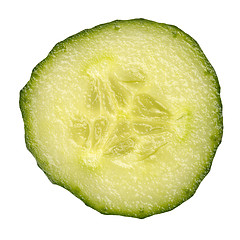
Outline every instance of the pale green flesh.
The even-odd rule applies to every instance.
[[[31,79],[21,92],[20,104],[25,124],[27,146],[51,181],[65,187],[90,206],[103,213],[116,214],[141,218],[173,209],[194,194],[199,184],[209,170],[214,155],[222,137],[222,120],[218,81],[214,71],[195,41],[176,27],[140,19],[127,21],[117,21],[82,32],[56,45],[47,58],[34,69]]]

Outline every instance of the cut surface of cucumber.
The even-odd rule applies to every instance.
[[[119,20],[85,30],[57,44],[45,59],[34,68],[30,80],[20,92],[20,106],[24,122],[26,146],[36,159],[39,166],[51,181],[67,189],[89,206],[104,214],[114,214],[142,218],[171,210],[188,199],[194,194],[200,183],[209,171],[214,156],[222,137],[222,107],[220,97],[220,89],[216,73],[195,40],[175,26],[158,23],[142,19]]]

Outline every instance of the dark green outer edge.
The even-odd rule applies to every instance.
[[[170,211],[182,204],[193,196],[198,188],[200,184],[210,171],[214,157],[216,153],[218,147],[222,141],[223,129],[223,123],[222,108],[223,108],[221,100],[220,95],[221,90],[217,75],[213,67],[206,57],[198,43],[189,35],[177,27],[176,26],[163,23],[159,23],[141,18],[125,20],[116,20],[111,22],[98,25],[90,29],[86,29],[76,34],[75,34],[56,44],[53,48],[49,53],[46,58],[36,65],[32,71],[31,77],[25,86],[21,89],[20,93],[19,104],[22,116],[24,122],[25,136],[25,141],[27,149],[29,150],[36,160],[39,167],[46,175],[51,182],[64,188],[83,201],[85,205],[90,207],[95,210],[105,215],[119,215],[123,216],[143,219],[150,216]],[[209,161],[209,164],[196,182],[194,189],[188,196],[180,201],[174,205],[165,210],[156,211],[153,213],[147,214],[131,215],[127,213],[123,212],[113,213],[115,212],[105,212],[104,210],[98,209],[89,201],[78,194],[68,186],[60,182],[53,179],[50,174],[46,172],[45,166],[41,164],[42,161],[38,158],[35,149],[32,148],[28,141],[27,136],[30,135],[30,131],[27,126],[28,126],[28,119],[26,115],[27,111],[24,106],[24,99],[23,95],[26,88],[30,85],[34,83],[34,75],[38,69],[41,69],[45,63],[47,63],[51,58],[53,56],[64,49],[67,42],[79,37],[90,34],[96,30],[102,28],[111,24],[123,23],[127,23],[132,22],[140,23],[142,22],[164,27],[168,29],[173,29],[184,34],[186,38],[185,38],[194,48],[198,50],[199,54],[203,57],[203,60],[211,71],[210,73],[213,77],[215,81],[217,91],[219,95],[218,99],[219,103],[220,112],[219,121],[219,126],[222,126],[219,130],[218,141],[215,146],[216,146]]]

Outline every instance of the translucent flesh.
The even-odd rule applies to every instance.
[[[27,146],[51,181],[65,187],[90,206],[103,213],[116,214],[141,218],[173,209],[194,194],[200,182],[209,171],[214,154],[221,140],[222,132],[222,120],[218,81],[215,72],[195,41],[182,31],[175,27],[140,19],[127,21],[117,21],[84,31],[56,45],[47,58],[34,69],[30,80],[21,92],[20,104],[25,124]]]

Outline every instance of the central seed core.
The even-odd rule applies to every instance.
[[[166,132],[168,132],[168,123],[170,118],[170,114],[166,107],[162,105],[159,101],[147,93],[144,87],[147,81],[147,77],[140,68],[131,66],[131,68],[122,68],[117,65],[113,67],[104,61],[102,64],[97,64],[87,71],[87,75],[88,83],[85,96],[84,95],[86,109],[82,109],[82,115],[73,120],[71,130],[72,138],[82,151],[83,153],[81,157],[85,164],[91,166],[97,166],[97,163],[103,158],[111,159],[114,162],[119,163],[130,164],[157,154],[159,147],[164,145],[167,141]]]

